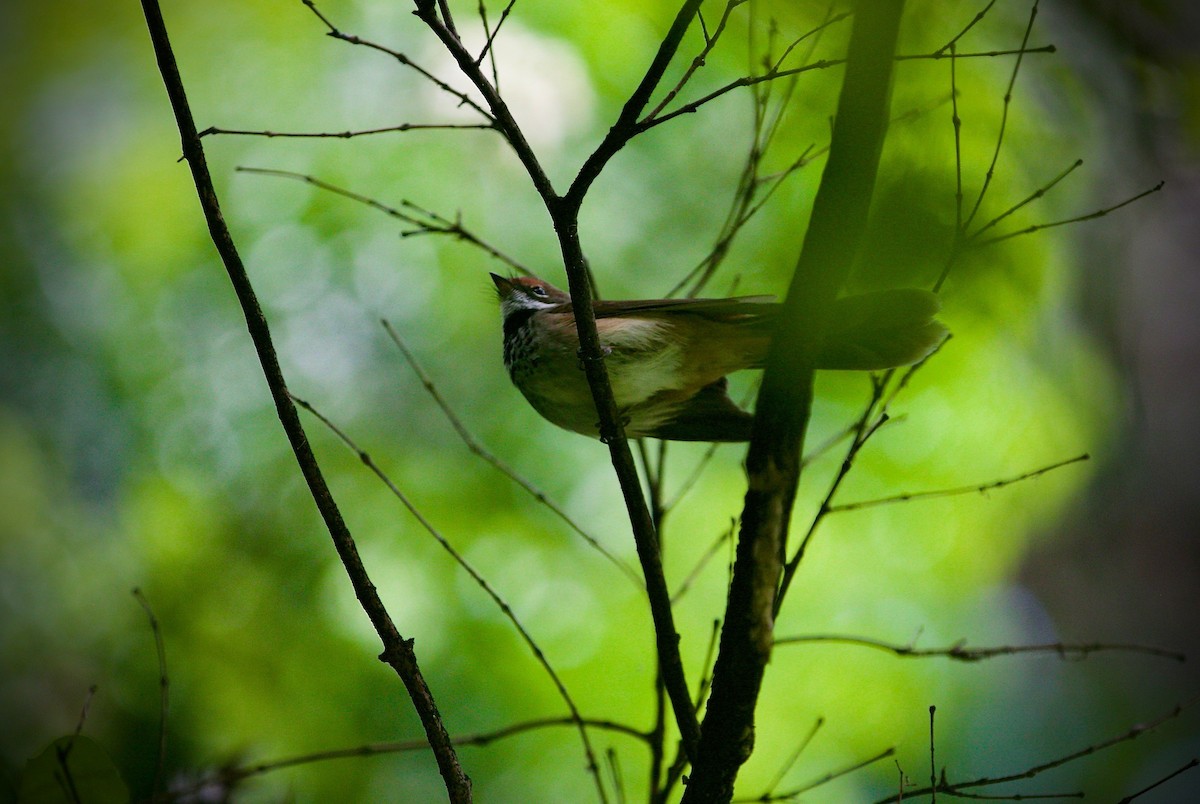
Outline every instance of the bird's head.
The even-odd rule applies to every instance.
[[[495,285],[501,306],[502,315],[507,319],[514,314],[523,312],[527,313],[549,308],[570,302],[569,295],[546,282],[534,277],[518,277],[506,278],[493,273],[491,277]]]

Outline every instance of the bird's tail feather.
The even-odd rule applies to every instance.
[[[916,289],[893,289],[842,298],[835,301],[824,345],[817,359],[817,368],[840,370],[880,370],[915,363],[930,354],[947,336],[947,328],[933,318],[941,307],[936,294]]]

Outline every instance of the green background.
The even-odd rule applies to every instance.
[[[142,588],[162,626],[171,685],[167,773],[176,786],[223,767],[422,734],[400,682],[375,657],[381,648],[352,594],[283,437],[232,293],[206,233],[137,3],[7,3],[1,11],[0,251],[0,795],[11,795],[24,762],[74,725],[95,684],[84,731],[110,752],[137,797],[151,791],[160,707],[153,637],[131,588]],[[1196,653],[1195,411],[1194,254],[1185,213],[1195,192],[1195,68],[1179,45],[1190,11],[1129,3],[1130,18],[1110,17],[1081,3],[1045,2],[1030,41],[1060,50],[1026,57],[1009,110],[1002,151],[979,220],[995,217],[1082,157],[1086,164],[1052,192],[996,226],[996,234],[1092,212],[1169,178],[1168,189],[1116,214],[970,252],[956,267],[942,297],[954,339],[912,382],[850,476],[838,502],[999,480],[1086,452],[1094,459],[1007,489],[835,515],[821,526],[778,622],[779,636],[838,632],[927,647],[1075,642],[1151,644]],[[654,668],[648,610],[633,584],[546,509],[466,449],[378,323],[392,321],[473,435],[564,507],[614,554],[635,561],[625,517],[604,447],[542,422],[509,384],[500,359],[499,319],[487,272],[506,268],[467,244],[428,234],[302,182],[234,172],[237,165],[303,172],[397,207],[406,200],[450,219],[562,286],[550,222],[516,160],[491,131],[413,131],[342,140],[220,136],[204,140],[225,213],[269,319],[290,388],[347,431],[514,609],[588,715],[650,727]],[[826,723],[777,788],[783,791],[895,746],[896,757],[810,793],[805,800],[870,801],[928,777],[928,705],[938,706],[938,761],[954,780],[1014,773],[1117,735],[1195,694],[1185,664],[1139,655],[1001,657],[978,665],[900,658],[859,647],[805,645],[778,648],[760,702],[758,749],[740,777],[740,795],[763,793],[819,717]],[[198,125],[278,131],[341,131],[409,123],[476,121],[434,87],[384,55],[333,40],[300,2],[168,3],[164,10]],[[567,711],[502,613],[328,429],[306,415],[308,433],[390,614],[416,651],[453,736]],[[750,95],[742,90],[648,133],[616,157],[589,195],[580,224],[584,246],[606,297],[661,296],[712,247],[750,143]],[[667,2],[572,4],[519,2],[500,36],[501,86],[560,190],[608,128],[675,11]],[[893,112],[924,111],[892,126],[858,285],[930,285],[953,241],[955,165],[948,61],[914,60],[898,65]],[[576,801],[594,796],[576,732],[559,727],[460,752],[481,801]],[[420,753],[303,765],[247,782],[238,800],[436,800],[444,794],[431,757]],[[709,292],[782,293],[820,175],[820,160],[793,175],[742,234]],[[1190,710],[1148,735],[1004,792],[1089,792],[1104,801],[1151,784],[1195,755],[1200,727]],[[668,519],[664,539],[669,586],[676,588],[741,509],[743,447],[726,446]],[[1012,57],[965,59],[957,68],[964,189],[969,210],[994,151]],[[448,80],[454,71],[405,3],[327,1],[318,6],[342,29],[396,48]],[[802,75],[764,171],[782,170],[809,146],[825,146],[841,72],[834,67]],[[694,683],[724,596],[726,546],[676,607],[685,665]],[[929,53],[960,31],[983,5],[911,0],[900,52]],[[819,443],[851,423],[870,390],[864,375],[822,375],[810,444]],[[1018,46],[1030,7],[1001,0],[958,47],[973,52]],[[745,72],[747,24],[743,7],[687,98]],[[782,42],[823,18],[825,2],[758,7],[757,42],[777,14]],[[614,749],[631,798],[643,796],[646,753],[633,739],[596,731],[597,746]],[[840,459],[832,452],[804,478],[794,530],[802,533]],[[666,488],[678,490],[705,448],[671,447]],[[845,22],[824,34],[814,58],[840,56],[848,29]],[[456,5],[465,36],[481,42],[471,3]],[[1200,784],[1194,773],[1161,788],[1161,802]]]

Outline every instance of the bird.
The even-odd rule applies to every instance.
[[[728,298],[683,298],[593,301],[593,309],[612,392],[627,437],[683,441],[736,442],[750,439],[753,416],[729,399],[727,376],[737,370],[763,368],[781,305],[768,295]],[[567,293],[533,276],[505,277],[492,273],[503,322],[503,361],[513,383],[539,415],[563,429],[598,438],[598,416],[581,361],[580,346],[571,299]],[[878,370],[914,363],[924,358],[946,337],[947,329],[934,318],[941,306],[937,296],[925,290],[901,288],[844,297],[836,300],[829,316],[829,328],[817,357],[817,369]]]

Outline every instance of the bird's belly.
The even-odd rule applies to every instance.
[[[647,327],[641,331],[625,332],[617,339],[601,338],[608,351],[605,361],[618,412],[627,420],[627,428],[632,436],[660,421],[667,414],[643,409],[643,403],[663,391],[681,388],[681,353],[678,347],[663,343],[656,328]],[[536,360],[523,362],[519,369],[511,371],[513,382],[536,410],[549,421],[566,429],[593,436],[597,434],[598,418],[587,379],[578,355],[574,351],[542,349]],[[648,417],[655,421],[641,427]]]

